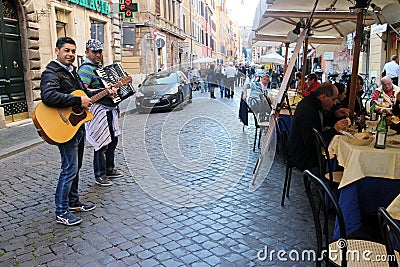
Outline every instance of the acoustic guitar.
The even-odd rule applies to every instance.
[[[50,107],[41,102],[40,102],[32,113],[32,119],[39,135],[43,140],[50,144],[64,143],[72,139],[82,124],[92,119],[93,119],[93,114],[86,109],[80,106],[61,108]],[[93,103],[108,95],[106,88],[90,98]],[[132,77],[126,76],[113,86],[117,88],[132,82]],[[71,94],[75,96],[87,96],[83,90],[74,90]]]

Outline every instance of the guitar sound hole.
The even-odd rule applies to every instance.
[[[72,112],[76,114],[77,115],[79,115],[83,113],[84,111],[84,109],[80,106],[76,106],[72,107]]]

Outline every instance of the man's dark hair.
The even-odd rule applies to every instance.
[[[311,79],[312,80],[317,81],[318,78],[316,74],[314,73],[310,73],[307,77],[307,79]]]
[[[345,85],[341,83],[337,82],[336,82],[333,84],[337,87],[339,95],[343,93],[345,89]]]
[[[75,45],[76,47],[76,43],[72,38],[68,37],[61,37],[57,40],[56,45],[56,47],[59,49],[61,49],[66,43]]]
[[[324,94],[329,97],[333,95],[334,93],[334,85],[332,83],[328,82],[325,82],[323,83],[317,87],[315,91],[315,95],[318,96]]]
[[[395,55],[394,54],[391,58],[392,62],[394,60],[397,60],[397,56]]]

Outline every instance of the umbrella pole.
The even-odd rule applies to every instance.
[[[358,75],[359,59],[361,47],[363,30],[363,25],[364,9],[360,9],[360,10],[357,15],[356,32],[356,34],[354,38],[354,43],[352,71],[350,87],[349,101],[349,105],[348,107],[352,113],[349,114],[353,114],[354,112],[356,96],[356,91]]]
[[[285,43],[285,53],[284,68],[284,73],[286,73],[287,66],[288,54],[289,44],[291,43]]]
[[[306,65],[307,57],[308,39],[308,35],[307,35],[304,41],[303,54],[302,70],[301,83],[301,94],[302,96],[305,88],[305,81]]]

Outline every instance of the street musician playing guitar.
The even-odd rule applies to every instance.
[[[50,62],[42,74],[40,87],[41,91],[42,104],[41,107],[49,107],[48,110],[55,110],[54,112],[64,118],[66,124],[78,127],[71,138],[64,142],[56,142],[61,156],[61,171],[59,177],[55,195],[56,217],[56,222],[69,226],[79,224],[83,220],[71,213],[71,210],[88,211],[95,209],[95,205],[80,202],[78,192],[79,170],[82,164],[83,153],[84,149],[85,131],[82,120],[78,119],[72,119],[74,114],[81,114],[84,117],[92,114],[85,112],[92,104],[94,96],[102,94],[112,96],[116,93],[115,89],[109,89],[93,91],[89,91],[83,84],[76,71],[76,67],[72,65],[76,56],[76,43],[71,37],[62,37],[57,40],[55,49],[56,59]],[[68,108],[73,110],[72,114],[66,118],[64,108]],[[85,92],[80,95],[71,94],[72,92],[79,89]],[[39,113],[40,110],[36,109],[34,113]],[[32,116],[39,118],[38,114]],[[59,132],[63,132],[62,128],[60,128]]]

